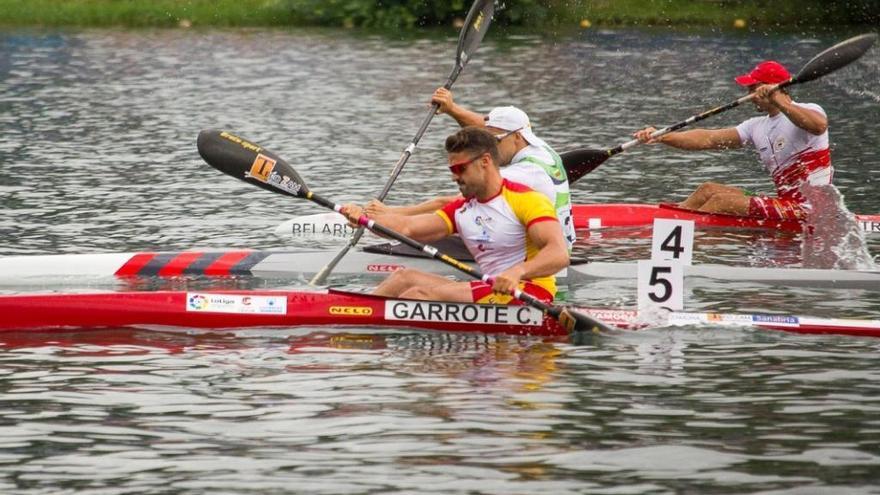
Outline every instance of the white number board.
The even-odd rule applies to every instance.
[[[663,308],[676,311],[683,309],[684,289],[683,267],[691,264],[693,256],[694,225],[692,221],[661,219],[655,219],[653,233],[651,259],[638,261],[638,305],[640,309]]]
[[[651,260],[678,260],[684,265],[691,265],[693,254],[694,226],[693,221],[665,219],[655,219],[653,229]]]
[[[640,310],[659,307],[675,311],[683,309],[683,271],[681,262],[668,260],[638,260],[638,306]]]

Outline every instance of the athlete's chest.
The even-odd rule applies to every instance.
[[[456,226],[459,234],[466,243],[483,245],[484,248],[512,245],[520,245],[525,235],[525,228],[517,218],[507,202],[500,196],[486,203],[481,203],[473,200],[460,207],[456,212]]]
[[[752,139],[763,162],[769,166],[780,165],[793,155],[799,152],[810,143],[805,132],[786,119],[780,117],[775,119],[768,119],[755,127]]]

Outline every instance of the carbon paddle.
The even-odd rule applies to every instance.
[[[850,38],[825,50],[814,57],[792,78],[776,85],[774,90],[815,80],[831,73],[853,62],[863,56],[876,40],[878,36],[875,32]],[[561,154],[569,182],[573,183],[602,164],[609,158],[641,143],[637,138],[607,150],[579,149]],[[656,130],[651,135],[652,139],[659,137],[738,106],[753,99],[753,93],[726,104],[706,111],[664,128]]]
[[[227,132],[214,130],[204,130],[198,136],[198,150],[203,159],[211,166],[238,179],[279,194],[305,199],[326,208],[339,212],[342,206],[313,193],[293,168],[277,155],[253,143]],[[564,307],[546,303],[516,289],[514,296],[524,303],[548,313],[570,332],[597,331],[611,331],[610,327],[602,322],[580,312]],[[434,247],[424,244],[374,222],[366,216],[361,216],[358,221],[361,226],[407,245],[447,264],[475,278],[491,284],[493,279],[470,266],[440,252]]]
[[[467,63],[470,57],[476,50],[489,27],[494,13],[494,0],[476,0],[468,13],[460,33],[457,47],[455,64],[443,87],[450,89]],[[376,199],[384,201],[390,189],[415,149],[419,141],[439,108],[438,104],[434,103],[422,123],[410,144],[406,147]],[[352,247],[358,243],[364,232],[364,227],[362,226],[355,231],[350,240],[329,263],[320,270],[310,281],[311,285],[322,285],[327,277]]]

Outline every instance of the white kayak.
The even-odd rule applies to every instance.
[[[579,212],[586,216],[575,222],[579,229],[598,230],[618,228],[649,227],[655,218],[692,219],[693,214],[667,205],[611,204],[609,205],[578,205]],[[349,225],[345,217],[335,212],[326,212],[295,217],[281,223],[274,230],[275,234],[283,238],[313,236],[321,236],[349,238],[355,229]],[[736,217],[728,215],[715,215],[719,220],[717,225],[707,221],[695,222],[699,227],[732,228],[763,228],[773,230],[768,226],[759,226],[743,221],[743,225],[736,225]],[[862,215],[856,217],[857,228],[864,234],[880,234],[880,215]],[[790,224],[783,231],[797,231]],[[711,217],[707,213],[702,216]],[[726,224],[720,220],[728,220]]]
[[[235,277],[248,276],[271,279],[292,279],[309,278],[334,257],[336,250],[273,251],[239,250],[43,255],[0,257],[0,285],[9,286],[62,284],[103,283],[146,277],[172,278],[179,277]],[[706,280],[766,284],[781,286],[859,289],[880,291],[880,271],[740,267],[712,264],[685,266],[684,273],[689,287]],[[455,268],[426,257],[383,254],[354,249],[335,267],[333,283],[352,276],[369,277],[383,277],[394,271],[410,268],[451,276],[461,276]],[[585,262],[571,265],[559,278],[560,283],[582,283],[594,279],[637,279],[637,264],[633,262]],[[401,246],[393,244],[378,246],[393,251]]]

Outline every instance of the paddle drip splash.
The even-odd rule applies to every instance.
[[[813,207],[806,221],[802,246],[803,267],[810,268],[873,270],[877,268],[871,255],[866,246],[866,239],[853,214],[844,206],[842,194],[832,185],[813,186],[805,184],[800,191]]]

